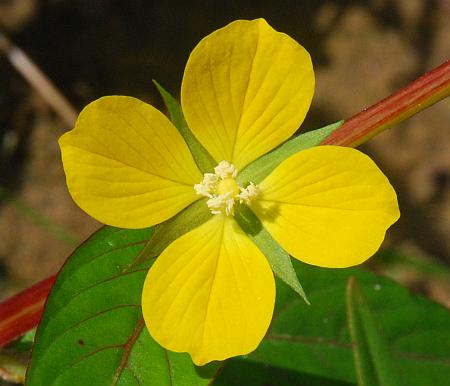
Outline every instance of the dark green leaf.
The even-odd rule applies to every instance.
[[[375,264],[387,271],[392,272],[398,271],[411,270],[422,276],[434,279],[450,280],[450,270],[448,265],[444,264],[434,257],[422,256],[416,256],[409,253],[407,254],[401,251],[389,248],[381,250],[377,253],[377,259],[375,260]]]
[[[34,341],[36,329],[33,329],[29,331],[24,335],[15,341],[11,343],[7,346],[7,351],[12,352],[23,352],[30,351],[32,347]]]
[[[139,254],[152,233],[152,229],[136,230],[122,230],[106,226],[78,248],[62,269],[48,299],[43,317],[36,334],[36,340],[26,384],[30,386],[107,385],[192,386],[208,385],[218,366],[214,364],[201,368],[195,368],[187,354],[169,353],[153,341],[144,325],[141,312],[140,301],[142,285],[152,260],[132,270],[128,269],[131,261]]]
[[[342,125],[343,121],[339,121],[319,129],[294,137],[258,159],[254,161],[244,168],[239,174],[237,178],[239,183],[244,186],[250,182],[257,184],[261,182],[272,171],[283,161],[298,152],[320,144],[321,142],[335,130]]]
[[[347,279],[352,275],[356,277],[373,310],[374,318],[379,322],[389,346],[395,368],[402,376],[408,386],[441,385],[450,375],[450,312],[440,305],[426,298],[412,295],[404,288],[388,279],[373,274],[362,269],[329,269],[314,267],[294,261],[294,267],[302,279],[303,286],[312,305],[308,306],[288,287],[278,280],[277,287],[277,304],[271,327],[264,341],[256,351],[249,356],[249,360],[303,373],[354,383],[356,379],[352,356],[351,340],[347,325],[345,296]]]
[[[199,168],[202,173],[212,172],[217,163],[191,132],[186,122],[179,102],[157,82],[153,81],[161,95],[169,112],[170,118],[181,134],[186,142]]]
[[[359,386],[397,386],[405,384],[400,379],[399,373],[395,367],[396,362],[392,356],[387,342],[374,317],[371,309],[355,278],[350,276],[347,286],[347,309],[349,330],[352,341],[352,347],[354,356],[356,372]]]
[[[214,383],[214,386],[304,386],[352,386],[353,384],[315,376],[279,368],[256,363],[247,362],[243,360],[234,359],[229,361],[225,364],[224,369],[220,374],[218,378]]]

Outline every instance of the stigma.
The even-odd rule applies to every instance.
[[[230,216],[234,216],[234,207],[236,202],[243,203],[250,205],[253,200],[256,199],[260,192],[259,187],[251,182],[244,188],[237,183],[236,178],[238,172],[234,165],[226,161],[221,161],[214,169],[214,173],[205,173],[202,181],[198,184],[194,185],[194,189],[198,195],[208,197],[207,205],[212,214],[223,214]]]

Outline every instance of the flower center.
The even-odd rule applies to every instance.
[[[214,169],[214,173],[205,173],[201,183],[194,185],[194,188],[197,194],[202,195],[209,198],[207,202],[208,207],[213,214],[224,214],[228,216],[234,215],[234,206],[236,201],[249,205],[259,194],[259,189],[257,185],[251,183],[245,188],[239,186],[236,180],[237,172],[235,166],[225,161],[221,161]]]
[[[216,186],[216,193],[219,195],[229,195],[230,197],[234,197],[240,193],[239,187],[235,179],[233,178],[226,178],[224,179],[219,181]]]

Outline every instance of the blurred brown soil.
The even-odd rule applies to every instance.
[[[161,107],[161,102],[150,82],[154,77],[174,93],[178,92],[185,61],[191,49],[206,34],[234,19],[264,17],[276,28],[293,36],[311,52],[316,67],[317,87],[312,109],[304,127],[312,129],[352,115],[383,98],[406,83],[450,57],[450,0],[304,1],[260,1],[256,7],[253,2],[205,4],[198,2],[132,2],[55,0],[51,1],[3,0],[0,4],[0,28],[33,57],[46,73],[79,109],[90,101],[105,94],[125,94],[139,97]],[[386,245],[450,263],[450,105],[448,99],[374,139],[363,147],[381,166],[398,192],[403,218],[389,233]],[[101,225],[77,208],[68,194],[61,165],[57,139],[67,128],[7,62],[6,57],[0,57],[0,183],[18,199],[51,219],[80,240],[84,240]],[[0,202],[0,264],[3,275],[0,279],[0,296],[5,296],[57,271],[73,248],[57,239],[10,204]],[[424,292],[449,305],[449,284],[409,275],[403,282],[422,282]]]

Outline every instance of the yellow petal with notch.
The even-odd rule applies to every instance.
[[[386,177],[369,157],[354,149],[334,146],[319,146],[300,152],[284,161],[260,184],[262,194],[252,208],[270,233],[289,254],[309,264],[325,267],[347,267],[360,264],[376,252],[383,240],[387,229],[400,217],[395,191]]]
[[[197,199],[193,185],[201,181],[202,177],[183,139],[177,130],[165,116],[153,107],[135,98],[120,96],[109,96],[97,100],[89,104],[81,113],[73,130],[63,135],[59,141],[69,191],[76,203],[91,216],[103,223],[124,228],[140,228],[157,224],[171,217]]]
[[[187,63],[182,83],[181,96],[183,110],[190,129],[218,163],[224,159],[240,169],[286,140],[295,132],[303,121],[310,105],[314,90],[314,75],[310,56],[304,48],[287,35],[276,31],[263,18],[251,21],[238,20],[204,38],[193,50]]]
[[[161,254],[151,268],[145,281],[142,296],[143,315],[148,329],[153,338],[164,347],[175,352],[189,352],[195,364],[202,365],[214,360],[223,360],[233,356],[247,354],[255,349],[266,333],[273,313],[275,294],[275,285],[272,271],[265,257],[243,232],[232,218],[216,215],[212,219],[176,240]]]

